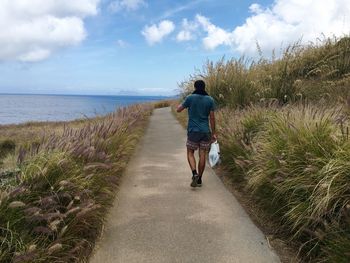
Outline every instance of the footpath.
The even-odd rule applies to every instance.
[[[270,249],[262,232],[257,228],[232,194],[228,191],[212,169],[207,167],[203,177],[203,186],[199,188],[191,188],[190,184],[192,175],[187,163],[185,146],[186,138],[186,132],[171,113],[170,108],[155,109],[145,134],[121,181],[120,190],[114,206],[110,212],[101,241],[97,245],[96,250],[90,261],[92,263],[193,263],[197,262],[204,263],[268,263],[279,262],[278,256]]]

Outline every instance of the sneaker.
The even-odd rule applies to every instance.
[[[192,176],[191,188],[192,187],[197,187],[198,183],[197,184],[199,177],[198,175],[196,175]]]
[[[198,176],[197,185],[197,187],[201,187],[202,185],[202,176]]]

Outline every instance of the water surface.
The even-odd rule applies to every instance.
[[[33,121],[65,121],[87,117],[93,117],[97,115],[103,115],[111,112],[120,107],[140,103],[160,100],[166,98],[155,96],[151,97],[147,96],[90,96],[68,95],[0,95],[0,125],[7,124],[15,124]]]

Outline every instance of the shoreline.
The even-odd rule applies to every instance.
[[[106,116],[111,113],[120,108],[127,107],[133,105],[147,103],[156,103],[160,101],[170,100],[173,97],[157,96],[121,96],[87,95],[60,95],[30,94],[0,94],[0,103],[2,107],[0,114],[0,127],[18,125],[27,125],[27,123],[48,123],[78,121]]]

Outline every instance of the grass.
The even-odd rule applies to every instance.
[[[171,110],[172,112],[178,120],[183,127],[187,127],[187,123],[188,119],[186,109],[184,113],[180,114],[176,113],[176,109],[178,105],[180,102],[175,100],[171,102]]]
[[[173,102],[172,100],[164,100],[154,103],[154,107],[155,109],[159,108],[170,107]]]
[[[3,171],[14,169],[13,162],[8,160],[11,160],[18,156],[18,152],[20,148],[28,148],[35,144],[40,144],[43,138],[47,137],[51,134],[55,134],[59,135],[63,133],[64,129],[68,122],[27,122],[27,123],[15,125],[0,125],[0,173]],[[82,119],[69,122],[69,127],[75,129],[80,128],[90,122],[93,119]],[[100,117],[98,117],[94,120],[96,120]]]
[[[107,116],[89,120],[78,125],[72,124],[58,125],[59,133],[46,133],[45,137],[41,138],[40,143],[34,139],[29,145],[18,143],[15,158],[16,170],[7,171],[1,175],[0,202],[0,262],[68,262],[87,261],[104,222],[106,214],[113,202],[120,177],[146,124],[152,109],[148,104],[121,109]],[[10,154],[2,161],[11,162]]]
[[[339,39],[325,39],[314,44],[303,46],[296,43],[285,50],[281,58],[277,58],[273,57],[269,59],[262,57],[258,59],[248,59],[243,57],[239,59],[222,59],[217,62],[208,61],[201,70],[192,75],[180,85],[184,94],[188,94],[192,88],[193,80],[200,78],[204,79],[207,84],[207,89],[210,94],[220,106],[239,107],[243,107],[253,103],[264,101],[276,100],[281,104],[303,100],[316,101],[322,99],[326,102],[333,103],[341,101],[346,101],[350,95],[348,87],[350,83],[350,37],[346,37]]]
[[[209,94],[213,96],[219,106],[216,116],[222,160],[226,170],[230,171],[232,179],[250,193],[253,202],[257,202],[279,224],[279,231],[298,244],[305,260],[316,262],[347,262],[350,257],[350,165],[349,114],[350,96],[349,92],[350,78],[350,37],[339,39],[327,39],[306,46],[294,45],[287,49],[280,58],[240,59],[223,59],[215,63],[207,62],[201,70],[182,83],[183,97],[190,93],[194,79],[202,78],[206,81]],[[187,120],[183,119],[179,121],[185,124]]]
[[[67,122],[27,122],[27,123],[15,125],[16,124],[4,125],[0,125],[0,142],[7,140],[11,137],[11,140],[18,144],[25,144],[26,142],[39,141],[41,138],[49,133],[55,133],[59,134],[63,132],[64,126],[67,125]],[[79,119],[81,120],[70,121],[69,124],[71,128],[77,128],[81,127],[92,119]]]
[[[15,149],[15,145],[16,146],[14,141],[9,139],[7,139],[0,142],[0,159],[1,159],[5,158],[8,154],[13,153]]]
[[[350,151],[348,135],[341,127],[346,125],[341,109],[331,109],[308,105],[299,105],[281,109],[270,117],[259,130],[257,139],[251,143],[254,149],[248,160],[249,167],[241,175],[245,177],[247,187],[254,191],[262,204],[279,218],[281,226],[288,229],[294,238],[303,243],[301,249],[309,257],[313,259],[330,258],[339,253],[336,262],[345,262],[346,254],[343,254],[350,240],[348,228],[349,220],[347,213],[349,200],[348,177],[349,168],[347,164]],[[334,239],[334,235],[338,235],[337,242],[339,247],[344,250],[329,250],[327,245],[333,242],[329,239]],[[234,149],[231,153],[237,153]]]

